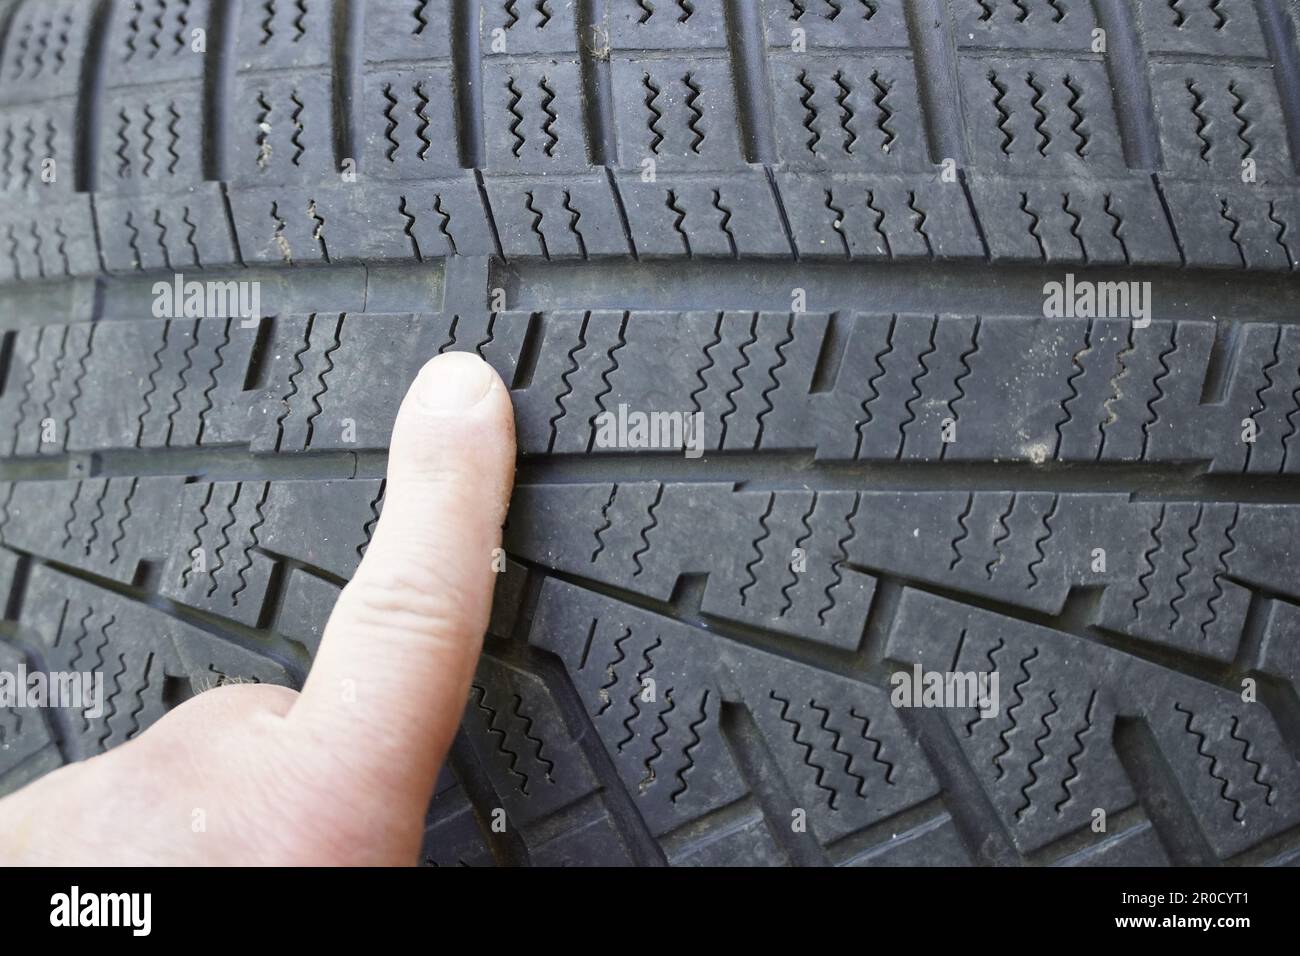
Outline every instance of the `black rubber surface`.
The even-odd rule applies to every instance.
[[[0,709],[0,792],[130,738],[178,702],[226,677],[300,684],[335,596],[356,567],[381,508],[390,421],[413,373],[439,350],[478,350],[512,386],[522,453],[493,625],[461,733],[430,810],[426,860],[438,864],[1262,864],[1300,861],[1300,331],[1295,274],[1300,247],[1300,11],[1282,0],[137,0],[0,0],[0,635],[0,666],[104,671],[111,696],[105,716]],[[913,668],[999,673],[1001,712],[894,708],[889,675]],[[704,454],[598,447],[596,416],[617,409],[700,413]],[[152,286],[173,277],[260,282],[261,318],[155,318]],[[1150,282],[1153,319],[1044,317],[1044,284],[1077,280]]]

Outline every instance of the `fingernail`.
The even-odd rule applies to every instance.
[[[470,353],[445,353],[428,362],[419,374],[416,385],[416,398],[421,407],[428,412],[442,414],[467,411],[485,397],[492,385],[494,374],[486,363]]]

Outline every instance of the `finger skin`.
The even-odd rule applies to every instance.
[[[427,363],[404,399],[393,430],[383,511],[359,568],[342,593],[327,626],[308,680],[289,717],[309,739],[309,756],[320,759],[322,774],[367,774],[375,792],[423,811],[463,711],[488,622],[494,582],[493,563],[512,486],[515,454],[514,426],[508,391],[494,371],[475,356],[449,352]]]

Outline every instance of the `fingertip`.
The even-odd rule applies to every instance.
[[[514,416],[508,389],[493,367],[472,352],[446,352],[425,363],[411,386],[394,427],[389,456],[389,480],[443,478],[456,473],[483,484],[495,499],[509,494],[516,451]]]
[[[447,352],[434,357],[423,366],[412,385],[411,393],[416,407],[427,413],[436,415],[461,414],[472,411],[485,400],[495,386],[501,386],[500,378],[492,367],[476,354],[468,352]]]

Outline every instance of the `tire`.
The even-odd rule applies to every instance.
[[[185,698],[227,679],[301,684],[333,600],[356,567],[383,505],[387,441],[396,406],[416,368],[440,350],[477,350],[510,384],[518,418],[519,472],[492,624],[461,731],[429,811],[426,861],[433,864],[1262,864],[1300,861],[1300,341],[1295,274],[1300,247],[1300,13],[1282,1],[1032,0],[515,0],[0,2],[0,582],[0,667],[104,672],[105,714],[0,709],[0,793],[129,739]],[[154,311],[156,281],[257,282],[261,307],[252,321]],[[897,706],[902,677],[919,672],[997,675],[999,710]],[[698,414],[700,454],[597,440],[606,414]],[[1050,314],[1049,284],[1119,282],[1150,290],[1145,315]]]

